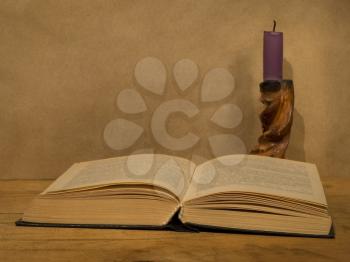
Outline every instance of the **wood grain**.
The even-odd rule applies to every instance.
[[[16,227],[13,222],[22,216],[23,211],[31,200],[52,182],[47,180],[15,181],[0,181],[0,261],[140,261],[267,261],[284,259],[282,261],[350,261],[350,191],[350,178],[336,177],[324,177],[323,181],[331,213],[334,219],[336,228],[336,239],[320,239],[239,234],[213,233],[192,233],[157,231],[94,229],[72,229]]]
[[[263,133],[258,140],[258,145],[250,152],[254,154],[273,157],[284,158],[286,151],[288,147],[292,124],[293,122],[294,98],[294,88],[292,80],[283,80],[282,82],[276,81],[266,81],[260,84],[261,97],[260,100],[265,105],[265,109],[261,112],[260,117]]]

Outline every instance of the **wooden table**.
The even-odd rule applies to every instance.
[[[350,261],[350,178],[333,177],[322,178],[331,212],[335,222],[336,230],[336,239],[320,239],[239,234],[215,233],[193,233],[154,231],[96,229],[72,229],[15,227],[14,222],[21,217],[23,211],[34,196],[39,193],[53,181],[45,180],[18,180],[0,181],[0,261],[132,261],[269,261],[273,260],[280,261]]]

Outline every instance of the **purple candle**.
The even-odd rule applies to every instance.
[[[273,31],[264,31],[263,54],[263,77],[264,81],[270,80],[281,81],[282,79],[283,57],[283,32],[275,32],[276,21],[274,21]]]

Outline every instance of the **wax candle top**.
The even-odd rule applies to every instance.
[[[284,33],[281,32],[277,32],[275,31],[276,27],[276,20],[273,20],[273,27],[272,31],[264,31],[264,33],[267,33],[271,35],[279,35]]]
[[[284,33],[280,32],[277,32],[275,31],[276,27],[276,20],[273,20],[274,25],[273,26],[273,30],[271,31],[263,31],[272,35],[279,35]]]

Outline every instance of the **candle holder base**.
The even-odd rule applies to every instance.
[[[280,158],[284,158],[289,142],[290,134],[293,120],[294,98],[294,88],[292,80],[284,80],[282,81],[265,81],[260,84],[260,88],[261,96],[260,101],[265,105],[265,109],[260,113],[260,120],[262,124],[263,134],[258,139],[258,145],[250,152],[251,154],[274,157]]]

